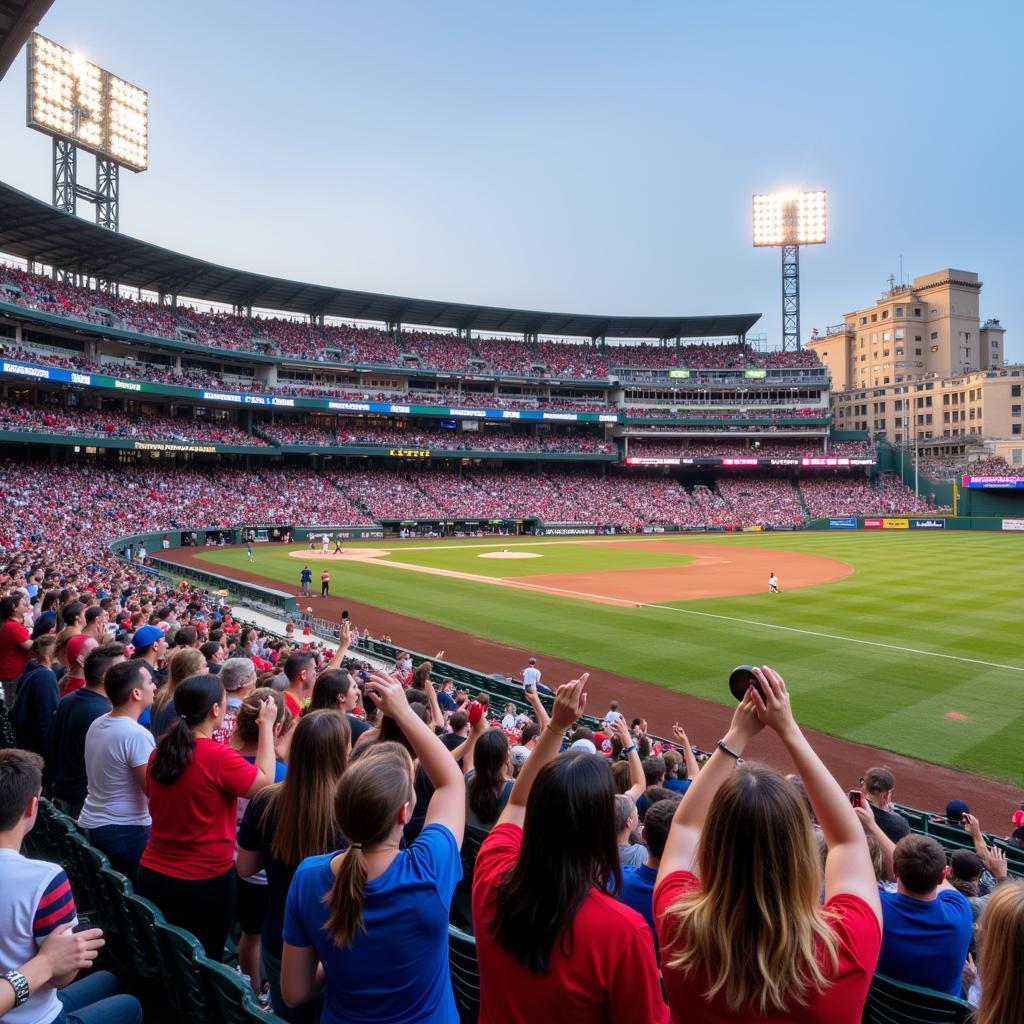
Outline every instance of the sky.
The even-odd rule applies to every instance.
[[[980,316],[1003,321],[1009,359],[1024,360],[1024,290],[1020,282],[1024,205],[1019,52],[1024,4],[988,1],[968,7],[945,0],[845,4],[568,0],[504,4],[449,0],[368,3],[334,2],[56,0],[38,30],[150,92],[150,170],[121,173],[121,231],[139,238],[234,267],[336,286],[427,298],[578,313],[663,316],[762,312],[756,328],[774,348],[781,339],[780,252],[751,245],[751,194],[786,188],[828,190],[829,241],[801,252],[802,334],[841,322],[844,313],[874,303],[901,269],[906,280],[946,267],[976,271],[984,283]],[[24,54],[0,83],[0,179],[42,199],[51,198],[51,142],[25,126]],[[92,157],[82,157],[79,180],[92,184]]]

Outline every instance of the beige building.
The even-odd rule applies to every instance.
[[[892,286],[875,305],[845,315],[844,323],[812,337],[808,344],[831,374],[834,428],[841,430],[866,430],[895,444],[914,441],[939,453],[991,452],[994,439],[1021,444],[1024,366],[1004,366],[1004,330],[996,319],[981,322],[979,311],[980,281],[975,273],[946,269],[914,279],[911,285]]]

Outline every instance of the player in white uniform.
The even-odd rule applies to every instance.
[[[769,585],[769,593],[779,593],[778,584],[778,579],[774,572],[771,572],[768,583]]]
[[[328,533],[324,533],[321,540],[322,546],[322,552],[325,556],[328,552],[329,548],[330,536]]]

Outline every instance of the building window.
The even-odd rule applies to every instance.
[[[899,341],[904,340],[905,332],[903,328],[897,328],[895,331],[895,340]]]
[[[1018,384],[1016,385],[1011,385],[1011,397],[1021,397],[1022,391],[1022,386]]]
[[[1018,423],[1011,424],[1011,431],[1013,435],[1022,435],[1022,425]]]
[[[863,315],[860,319],[860,324],[864,326],[867,322],[867,317]]]
[[[914,310],[914,316],[916,317],[920,317],[921,315],[921,308],[919,307],[915,307]]]
[[[938,338],[938,333],[936,332],[931,332],[930,336],[931,340],[937,340]]]
[[[895,316],[898,318],[902,318],[904,315],[904,307],[895,307]]]
[[[873,323],[877,322],[878,318],[878,317],[877,313],[872,313],[870,317],[872,323]]]
[[[1017,417],[1021,416],[1021,405],[1012,405],[1011,408],[1011,415]]]
[[[886,319],[889,315],[889,311],[887,310],[883,310],[882,315],[882,319]]]

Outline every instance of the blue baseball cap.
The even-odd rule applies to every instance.
[[[132,644],[136,651],[151,646],[164,638],[164,634],[162,630],[157,627],[150,625],[146,625],[139,628],[135,633],[132,639]]]

